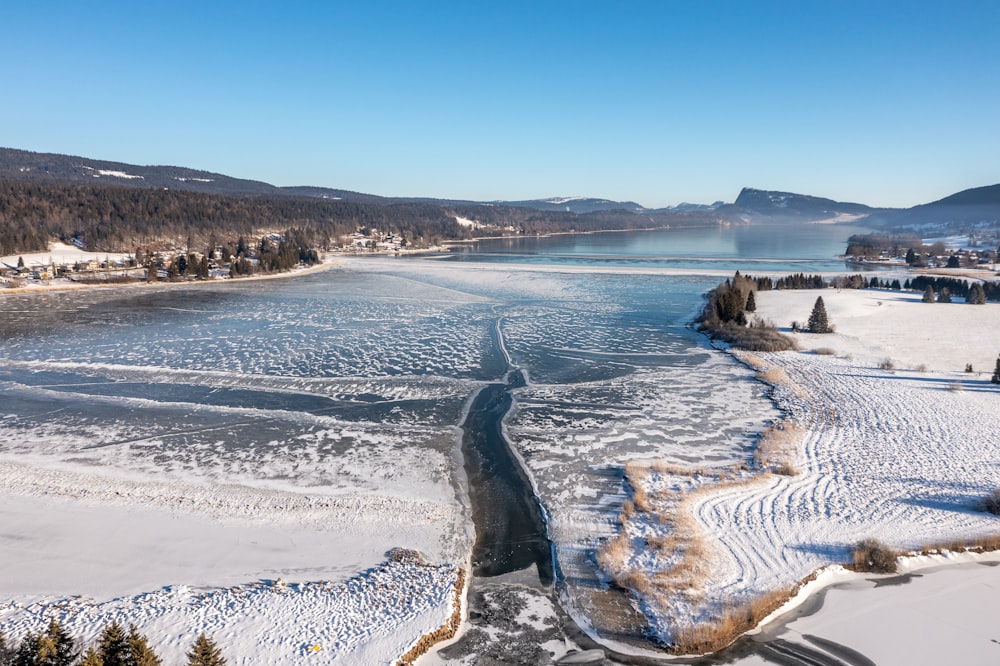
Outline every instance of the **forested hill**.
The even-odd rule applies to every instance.
[[[687,226],[712,226],[726,220],[710,209],[700,210],[635,212],[606,201],[589,212],[549,210],[503,203],[393,198],[318,187],[281,188],[265,183],[173,166],[139,166],[77,157],[0,148],[0,256],[44,250],[53,238],[76,241],[95,251],[133,251],[139,247],[188,245],[191,241],[201,244],[213,236],[221,242],[294,228],[301,230],[317,247],[335,248],[345,236],[364,228],[402,236],[412,248],[480,236]]]
[[[99,184],[79,185],[0,182],[0,256],[44,250],[53,238],[81,240],[87,249],[98,251],[133,251],[138,247],[187,245],[192,240],[200,244],[213,235],[223,241],[296,227],[304,232],[317,247],[334,248],[344,236],[364,228],[402,235],[411,246],[421,247],[446,241],[501,234],[523,234],[678,226],[704,226],[717,224],[717,216],[702,212],[638,215],[624,211],[606,211],[584,214],[544,212],[526,208],[476,204],[449,206],[421,202],[382,204],[274,194],[221,195],[161,188],[124,187]],[[476,221],[476,226],[458,223],[456,218]]]

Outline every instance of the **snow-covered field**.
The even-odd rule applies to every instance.
[[[685,506],[705,543],[699,594],[686,597],[701,600],[701,609],[686,609],[692,618],[705,618],[728,601],[757,597],[773,589],[787,588],[821,567],[849,560],[850,547],[868,536],[911,552],[939,543],[1000,533],[1000,519],[975,509],[976,502],[1000,485],[1000,439],[994,436],[1000,389],[988,381],[1000,346],[1000,305],[923,304],[918,295],[888,292],[819,290],[758,292],[758,314],[787,328],[791,320],[805,321],[817,296],[822,295],[836,333],[827,335],[797,334],[802,351],[740,356],[767,373],[774,382],[773,399],[795,425],[793,441],[783,454],[796,473],[792,475],[767,474],[745,483],[722,484],[717,490],[693,493]],[[676,564],[651,552],[633,557],[652,576]],[[650,473],[646,490],[653,496],[663,492],[661,475]],[[677,617],[659,617],[657,625],[668,639]],[[912,601],[907,596],[882,603],[898,608]],[[896,371],[878,367],[885,358],[894,359]],[[819,627],[838,623],[842,617],[817,620]],[[966,362],[987,373],[963,373]],[[864,594],[853,603],[865,604]]]
[[[0,257],[0,263],[15,267],[21,258],[27,267],[47,266],[54,263],[55,265],[70,264],[78,262],[87,262],[92,260],[101,262],[109,259],[113,261],[120,261],[128,258],[129,254],[93,252],[86,251],[71,245],[56,241],[51,244],[48,251],[44,252],[25,253],[18,255],[12,255]]]

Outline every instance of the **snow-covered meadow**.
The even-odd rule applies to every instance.
[[[670,641],[678,627],[709,620],[726,604],[790,587],[822,567],[849,561],[853,544],[870,537],[905,551],[932,551],[939,544],[998,534],[1000,519],[977,509],[977,502],[1000,485],[1000,440],[993,436],[1000,389],[988,381],[997,355],[1000,305],[922,304],[918,294],[829,290],[758,292],[758,314],[787,328],[792,320],[805,321],[818,295],[823,297],[836,334],[795,334],[802,350],[777,353],[737,354],[773,385],[772,397],[787,419],[783,450],[774,452],[792,474],[736,475],[733,481],[693,492],[683,501],[684,528],[698,538],[698,574],[695,586],[667,603],[656,604],[656,593],[643,605],[663,638]],[[671,535],[676,496],[692,490],[669,485],[669,477],[651,470],[639,477],[643,492],[651,497],[652,510],[671,517],[660,531]],[[642,547],[643,540],[635,538],[628,565],[654,581],[659,573],[669,577],[677,558]],[[655,533],[656,519],[629,526],[632,534],[639,537],[642,524]],[[966,364],[991,372],[963,372]],[[930,563],[945,563],[949,558],[939,556]],[[829,617],[819,627],[840,621]]]

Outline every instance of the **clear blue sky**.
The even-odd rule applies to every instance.
[[[624,2],[549,1],[480,3],[388,2],[62,2],[10,0],[0,10],[0,145],[134,163],[189,166],[282,185],[311,184],[389,195],[456,197],[484,200],[583,195],[635,200],[647,206],[734,199],[742,186],[787,190],[879,205],[908,206],[1000,179],[1000,2],[706,2],[686,1]]]

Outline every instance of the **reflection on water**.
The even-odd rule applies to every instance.
[[[724,271],[783,271],[808,272],[845,270],[844,262],[836,258],[846,250],[847,239],[852,235],[869,231],[860,227],[836,225],[802,224],[784,225],[729,226],[697,229],[672,229],[497,239],[489,239],[453,247],[451,260],[475,262],[497,262],[554,265],[566,264],[608,268],[612,266]]]

